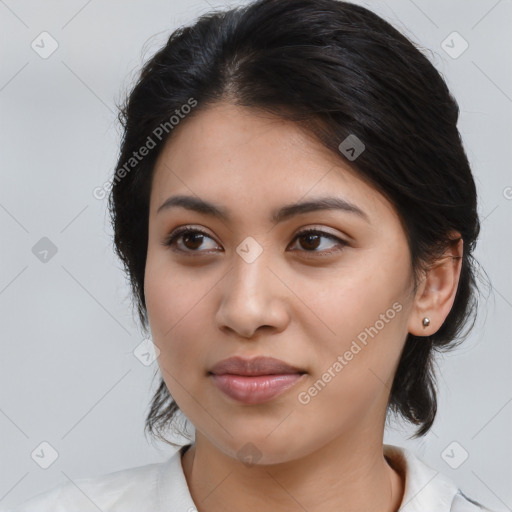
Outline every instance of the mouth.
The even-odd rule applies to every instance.
[[[209,373],[217,375],[231,374],[233,375],[252,376],[271,375],[302,374],[307,372],[305,370],[289,364],[281,360],[270,357],[259,357],[248,359],[240,357],[233,357],[223,360],[216,364],[210,369]]]
[[[255,404],[268,402],[304,379],[307,371],[274,358],[260,357],[249,359],[238,357],[233,357],[218,363],[207,373],[219,390],[232,399],[245,404]]]

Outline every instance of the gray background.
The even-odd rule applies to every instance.
[[[0,294],[2,353],[0,360],[0,508],[12,505],[62,482],[164,460],[174,451],[164,444],[152,443],[143,435],[144,417],[158,380],[153,378],[157,364],[144,365],[132,353],[142,340],[130,304],[129,290],[112,249],[105,200],[94,199],[93,190],[108,181],[114,170],[120,136],[114,105],[129,88],[141,64],[163,45],[171,31],[214,7],[225,7],[235,2],[153,0],[148,2],[83,0],[61,1],[0,0],[0,146],[0,225],[1,229]],[[512,81],[510,51],[512,47],[511,0],[425,0],[369,1],[360,2],[384,17],[422,46],[446,79],[461,108],[460,129],[479,189],[482,231],[476,255],[494,285],[489,302],[481,304],[480,318],[470,338],[459,350],[439,360],[439,413],[432,432],[418,442],[405,439],[413,431],[404,425],[391,424],[384,441],[409,447],[431,466],[455,480],[468,495],[499,511],[512,510],[512,450],[510,440],[512,428],[511,350],[512,304],[510,220],[512,207],[511,140]],[[59,43],[56,51],[44,60],[30,45],[45,30]],[[440,44],[456,30],[470,46],[457,59],[450,56]],[[46,236],[58,250],[44,262],[34,255],[33,247]],[[51,452],[39,443],[48,442],[59,454],[48,470],[40,467]],[[466,450],[470,457],[455,470],[446,462],[459,463]],[[463,41],[451,38],[452,53],[460,50]]]

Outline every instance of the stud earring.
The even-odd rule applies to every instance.
[[[425,317],[422,322],[423,326],[427,327],[430,323],[430,319],[427,317]]]

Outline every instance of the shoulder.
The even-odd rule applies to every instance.
[[[404,493],[399,512],[420,512],[428,510],[439,512],[493,512],[466,496],[459,488],[454,481],[425,463],[409,449],[384,444],[384,453],[390,464],[401,474],[404,481]]]
[[[82,478],[60,484],[45,492],[39,494],[24,502],[16,508],[10,509],[4,512],[89,512],[101,510],[103,512],[152,510],[154,512],[161,512],[164,493],[167,500],[170,495],[179,498],[187,490],[182,487],[184,482],[179,451],[170,456],[167,461],[130,468],[90,478]]]

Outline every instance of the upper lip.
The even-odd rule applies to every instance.
[[[249,359],[238,357],[231,357],[217,363],[210,369],[210,373],[218,375],[228,374],[241,375],[278,375],[283,374],[306,373],[305,371],[292,365],[288,364],[281,360],[270,357],[264,357],[260,356]]]

